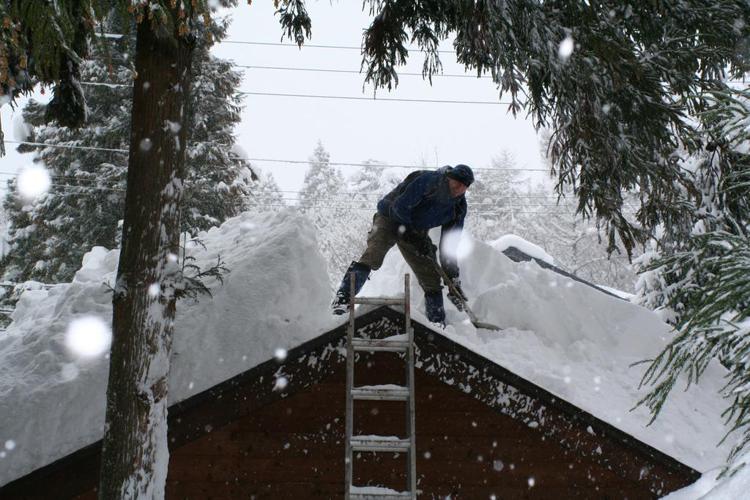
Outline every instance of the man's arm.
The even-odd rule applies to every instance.
[[[408,228],[412,222],[412,211],[423,199],[432,179],[428,172],[417,178],[407,186],[403,193],[402,193],[392,201],[388,215],[389,218]]]

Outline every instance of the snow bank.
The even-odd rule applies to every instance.
[[[318,251],[315,235],[305,219],[287,212],[255,216],[244,214],[200,235],[207,249],[196,247],[190,251],[199,265],[209,267],[220,255],[231,272],[224,277],[224,285],[209,283],[213,296],[179,303],[175,328],[173,365],[170,377],[170,403],[177,402],[235,375],[272,357],[276,349],[294,346],[336,326],[328,311],[331,294],[325,263]],[[77,318],[94,316],[109,321],[111,317],[111,293],[119,252],[97,247],[87,254],[72,283],[23,293],[13,316],[14,321],[0,340],[0,486],[102,438],[108,362],[105,356],[81,359],[67,349],[65,335],[68,325]]]
[[[696,482],[686,487],[676,491],[666,496],[663,500],[735,500],[748,497],[748,491],[750,491],[750,467],[745,465],[731,475],[719,478],[721,469],[714,469],[707,472]],[[750,459],[750,454],[747,454],[737,462],[747,464]]]
[[[515,247],[531,257],[538,259],[551,265],[554,265],[554,258],[547,253],[544,249],[537,245],[526,240],[519,236],[512,234],[506,234],[488,244],[498,251],[502,252],[511,247]]]
[[[446,300],[447,328],[441,331],[444,335],[585,410],[701,472],[723,464],[732,443],[716,446],[726,431],[720,414],[727,404],[717,393],[723,385],[724,369],[717,365],[710,366],[698,385],[685,392],[677,385],[658,420],[646,427],[651,415],[643,408],[631,409],[646,392],[637,388],[646,365],[630,366],[634,363],[655,357],[672,335],[669,327],[650,311],[634,304],[609,296],[588,286],[542,268],[533,262],[515,263],[491,245],[465,238],[459,250],[462,284],[470,299],[470,304],[478,319],[505,328],[501,333],[476,329]],[[382,268],[365,284],[364,295],[393,295],[403,288],[401,275],[409,270],[398,252],[390,252]],[[412,288],[415,318],[425,325],[423,293],[416,284]]]

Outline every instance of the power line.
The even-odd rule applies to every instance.
[[[505,101],[476,101],[470,100],[436,99],[402,98],[380,97],[347,96],[337,95],[305,94],[285,93],[260,92],[256,91],[237,91],[236,95],[247,95],[269,97],[303,98],[316,99],[339,100],[374,101],[397,102],[425,103],[436,104],[459,104],[482,105],[510,105],[514,103]],[[85,85],[110,87],[119,86],[129,86],[122,84],[111,84],[103,82],[80,82]]]
[[[324,95],[281,93],[241,91],[236,93],[240,95],[248,95],[274,97],[309,98],[318,99],[348,100],[369,101],[406,102],[431,103],[450,104],[495,105],[509,105],[513,103],[504,101],[482,101],[460,100],[421,99],[411,98],[390,98],[386,97],[380,98],[375,97],[371,98],[368,97],[356,96]]]
[[[69,144],[55,144],[24,141],[5,140],[6,143],[34,146],[42,147],[61,148],[85,150],[89,150],[122,153],[128,153],[129,151],[125,149],[96,147],[90,146],[84,146]]]
[[[310,48],[323,49],[346,50],[354,50],[361,51],[363,47],[353,46],[336,45],[314,44],[303,44],[301,48],[296,44],[285,43],[281,42],[269,42],[240,40],[223,40],[218,42],[220,44],[238,44],[243,45],[268,46],[294,48],[298,48],[298,49],[306,47]],[[455,51],[445,50],[438,50],[437,53],[448,54],[455,54]],[[406,49],[416,51],[421,49],[413,47]]]
[[[132,84],[120,84],[116,83],[98,82],[80,81],[82,82],[78,82],[82,85],[91,86],[98,86],[111,87],[109,88],[116,87],[132,87]]]
[[[127,149],[105,148],[66,144],[59,144],[43,143],[24,141],[6,140],[5,142],[13,144],[18,144],[42,147],[89,150],[122,153],[128,153]],[[332,166],[361,167],[387,169],[388,168],[400,168],[417,170],[432,168],[427,166],[400,164],[377,164],[358,162],[327,162]],[[308,165],[316,162],[308,160],[300,160],[273,158],[237,157],[235,159],[251,162],[269,163],[298,164],[303,164]],[[537,168],[499,168],[477,167],[473,170],[480,171],[506,171],[511,172],[515,171],[524,172],[530,171],[543,172],[549,172],[549,169]],[[212,143],[213,144],[226,147],[224,144]]]
[[[362,75],[362,71],[341,69],[318,68],[300,67],[273,66],[249,65],[233,64],[233,66],[241,68],[267,70],[290,71],[313,72],[353,74]],[[441,78],[460,78],[487,79],[492,77],[486,75],[476,76],[478,75],[464,74],[439,73],[432,75],[432,78],[440,77]],[[417,76],[424,77],[424,73],[410,72],[399,72],[398,76]]]
[[[360,51],[362,50],[361,46],[329,45],[331,44],[314,44],[304,43],[301,48],[299,45],[291,43],[242,40],[221,40],[216,43],[219,44],[235,44],[261,46],[269,46],[291,48],[295,48],[299,49],[305,47],[309,48],[324,49],[349,50],[355,50]],[[119,39],[125,36],[124,34],[108,33],[104,33],[103,38]],[[446,50],[438,50],[437,53],[454,54],[454,51]],[[406,50],[422,50],[417,47],[410,47]],[[101,36],[98,32],[96,36]]]

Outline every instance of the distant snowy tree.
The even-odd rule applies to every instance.
[[[633,294],[636,278],[635,272],[627,256],[616,252],[609,254],[602,238],[602,231],[595,221],[584,219],[576,213],[576,201],[572,193],[558,199],[549,188],[541,186],[534,192],[530,208],[534,210],[524,217],[524,226],[519,229],[517,234],[540,246],[553,257],[557,266],[585,280],[618,289]]]
[[[54,181],[51,190],[35,204],[28,204],[20,199],[15,186],[11,185],[4,204],[11,218],[9,234],[12,251],[0,263],[0,274],[13,281],[32,279],[48,282],[68,282],[80,265],[82,256],[93,246],[115,247],[121,231],[118,222],[124,214],[127,161],[133,75],[130,65],[135,41],[130,37],[123,37],[105,50],[99,48],[79,67],[83,82],[101,82],[103,85],[83,85],[83,91],[89,110],[88,122],[76,130],[53,123],[46,123],[46,106],[33,101],[24,108],[23,118],[30,125],[28,141],[53,145],[52,147],[20,146],[19,150],[36,152],[35,160],[47,168]],[[253,171],[232,157],[233,128],[239,121],[240,101],[236,91],[241,78],[229,63],[211,56],[206,47],[198,47],[193,62],[193,83],[189,100],[188,140],[184,192],[181,202],[181,231],[195,234],[240,213],[245,207]],[[57,148],[57,144],[121,150],[117,151]],[[221,40],[226,28],[221,24],[214,31],[214,37]]]
[[[286,202],[273,175],[262,171],[255,166],[252,171],[257,174],[256,179],[251,181],[249,185],[249,193],[246,199],[247,210],[254,212],[279,211],[287,206]]]
[[[318,235],[320,250],[332,267],[329,271],[329,275],[335,275],[337,269],[344,270],[351,260],[344,235],[347,233],[351,210],[350,203],[346,190],[347,186],[341,172],[330,164],[330,155],[319,141],[309,161],[309,167],[306,173],[299,199],[299,209],[310,219],[317,231]]]
[[[480,240],[489,241],[496,239],[504,234],[513,233],[518,233],[517,224],[524,215],[526,199],[522,197],[522,191],[519,187],[519,170],[515,160],[509,152],[505,151],[498,156],[492,159],[488,168],[476,170],[476,180],[466,194],[467,201],[469,208],[466,225],[474,237]]]

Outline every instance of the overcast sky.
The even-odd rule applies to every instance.
[[[377,96],[382,98],[467,101],[486,101],[494,104],[462,104],[305,98],[247,95],[241,124],[236,130],[238,141],[249,157],[278,160],[307,160],[319,139],[330,153],[332,161],[358,163],[370,158],[397,165],[426,164],[430,166],[463,163],[476,167],[488,166],[491,158],[506,150],[514,155],[520,168],[542,168],[537,136],[530,122],[521,117],[515,119],[499,101],[497,88],[491,80],[468,77],[434,77],[432,86],[419,76],[402,75],[395,91],[379,90]],[[306,47],[222,43],[213,50],[217,56],[233,60],[238,65],[359,71],[361,58],[359,50]],[[373,98],[372,87],[364,88],[362,74],[240,68],[244,73],[241,91]],[[361,9],[361,1],[312,1],[307,2],[312,21],[312,38],[309,43],[315,45],[360,47],[362,30],[369,25],[369,18]],[[226,42],[280,42],[281,30],[271,1],[258,1],[248,5],[243,0],[238,7],[227,12],[233,20]],[[306,165],[253,160],[254,165],[273,173],[282,189],[295,190],[301,187]],[[7,143],[8,156],[0,159],[0,172],[15,171],[30,160],[14,152],[15,145]],[[463,68],[456,63],[450,40],[442,48],[450,53],[441,54],[446,75],[465,75]],[[421,73],[422,55],[416,50],[410,52],[409,62],[400,72]],[[7,139],[13,139],[13,114],[7,105],[2,107],[2,123]],[[351,172],[352,167],[341,167],[344,173]]]

